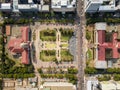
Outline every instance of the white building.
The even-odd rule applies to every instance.
[[[20,3],[20,0],[12,0],[11,2],[7,3],[0,3],[0,11],[7,11],[11,12],[9,11],[16,12],[27,12],[31,11],[38,12],[42,11],[43,12],[48,12],[49,10],[49,5],[40,4],[38,3],[34,3],[34,1],[32,0],[28,0],[28,3]]]
[[[119,9],[120,9],[120,0],[85,0],[85,4],[84,2],[85,5],[84,10],[85,8],[85,12],[113,12]]]
[[[86,87],[87,85],[87,90],[96,90],[96,89],[98,85],[98,80],[91,80],[87,81]]]
[[[41,87],[41,89],[39,90],[76,90],[76,86],[71,83],[63,82],[45,82]]]
[[[120,81],[103,81],[99,83],[100,89],[103,90],[120,90]]]
[[[10,3],[2,3],[0,6],[0,10],[9,11],[11,11],[12,10],[11,5]]]
[[[75,11],[76,5],[76,0],[50,0],[52,1],[51,6],[51,8],[54,10],[52,11],[61,12],[70,12]]]
[[[99,41],[97,40],[99,40],[98,37],[99,39],[98,31],[101,30],[105,31],[107,27],[107,24],[103,22],[98,22],[100,23],[96,23],[95,26],[95,30],[96,30],[95,34],[96,38],[95,43],[97,47],[95,49],[95,53],[96,51],[95,55],[94,59],[95,57],[95,63],[94,61],[95,65],[95,68],[100,69],[106,69],[107,67],[107,61],[105,60],[99,60],[99,56],[100,56],[98,52],[99,49],[98,48]]]
[[[101,4],[103,3],[102,0],[85,0],[85,12],[97,12],[98,11]]]

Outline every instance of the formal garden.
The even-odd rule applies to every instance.
[[[57,60],[56,57],[56,51],[54,50],[44,50],[40,52],[40,59],[43,61],[56,61]]]
[[[40,44],[41,42],[40,60],[42,60],[44,62],[52,61],[56,63],[58,66],[63,62],[70,62],[74,60],[74,58],[69,51],[69,41],[74,34],[74,33],[73,29],[69,28],[60,28],[58,29],[56,28],[52,30],[51,29],[41,30],[39,34],[40,34]],[[77,75],[78,71],[76,68],[72,67],[66,67],[66,71],[65,68],[59,67],[57,68],[53,67],[49,66],[51,67],[42,68],[38,69],[39,72],[41,77],[43,80],[46,79],[58,79],[63,80],[63,79],[68,81],[74,84],[78,83],[77,82],[77,78],[76,73]]]
[[[55,30],[51,30],[48,29],[40,31],[40,39],[43,41],[56,41],[56,31]]]
[[[59,60],[57,60],[57,57],[60,57],[60,62],[61,61],[68,62],[73,61],[73,57],[69,51],[68,46],[69,48],[69,41],[70,39],[73,35],[74,31],[72,29],[66,28],[62,29],[64,28],[56,29],[56,28],[52,30],[48,28],[45,30],[41,30],[40,33],[40,40],[42,40],[41,44],[42,43],[41,47],[42,49],[40,53],[40,60],[45,61],[56,61],[56,60],[59,61]]]
[[[63,61],[68,62],[66,61],[70,62],[68,61],[73,61],[73,57],[68,50],[61,50],[61,61]]]
[[[46,42],[45,44],[45,48],[51,49],[52,48],[56,48],[57,46],[55,42]]]
[[[67,29],[69,28],[65,29],[61,28],[60,29],[59,31],[61,32],[61,40],[62,42],[67,41],[69,41],[72,36],[73,36],[74,32],[72,29]]]

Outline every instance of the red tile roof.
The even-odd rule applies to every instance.
[[[28,51],[22,47],[21,46],[22,43],[27,43],[28,42],[29,34],[29,27],[24,27],[21,29],[22,35],[22,37],[21,38],[17,38],[11,39],[10,40],[8,43],[8,50],[10,50],[10,52],[15,53],[22,53],[22,61],[20,61],[24,64],[29,64]]]
[[[105,41],[105,31],[101,30],[99,30],[98,33],[98,43],[103,44]]]
[[[11,33],[11,29],[10,25],[6,25],[6,35],[10,35]]]
[[[98,47],[98,60],[105,60],[105,48],[103,47]]]
[[[28,50],[24,50],[22,53],[22,62],[21,60],[22,64],[29,64],[29,54]]]
[[[22,40],[23,38],[24,42],[27,42],[29,37],[27,36],[29,36],[28,31],[29,33],[29,27],[24,27],[21,29],[22,35]]]
[[[20,38],[15,39],[17,38],[13,39],[11,39],[8,43],[8,49],[12,52],[17,53],[21,53],[23,50],[24,49],[20,47],[20,44],[24,41]]]
[[[99,42],[98,47],[98,60],[105,60],[105,49],[108,48],[112,49],[113,53],[112,57],[113,55],[113,58],[119,58],[118,48],[120,48],[120,42],[117,41],[117,38],[118,34],[117,33],[113,33],[112,36],[113,40],[112,38],[112,42],[107,43],[106,41],[105,43],[105,31],[103,30],[98,30],[98,44]]]

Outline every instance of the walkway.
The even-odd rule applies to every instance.
[[[74,26],[64,25],[58,25],[60,26],[56,25],[43,25],[45,24],[38,26],[36,32],[36,39],[35,44],[36,48],[36,52],[37,64],[36,62],[37,67],[40,67],[38,68],[43,67],[47,67],[45,68],[50,67],[55,67],[59,66],[57,65],[53,62],[44,62],[40,60],[39,59],[39,54],[41,50],[51,50],[55,49],[57,53],[56,54],[58,61],[62,58],[60,58],[61,56],[60,57],[61,47],[60,46],[62,43],[60,39],[61,36],[60,33],[59,29],[62,28],[73,28],[74,31]],[[45,48],[44,44],[47,43],[53,43],[55,42],[51,42],[41,41],[39,37],[40,37],[39,33],[42,29],[43,30],[47,29],[48,27],[51,31],[53,29],[57,29],[56,40],[56,47],[52,48],[54,47],[50,48]],[[60,64],[60,66],[64,66],[67,67],[70,65],[64,64]],[[73,66],[73,64],[72,64],[69,66]],[[65,43],[68,44],[68,42]],[[68,49],[67,47],[66,49]]]
[[[35,39],[34,43],[36,54],[36,59],[35,57],[33,61],[32,59],[33,66],[34,64],[35,71],[34,71],[36,76],[38,77],[38,84],[40,87],[41,78],[37,69],[43,67],[41,68],[45,67],[44,68],[52,67],[56,67],[57,69],[57,67],[66,68],[71,66],[75,66],[76,68],[77,64],[76,62],[76,64],[69,62],[71,63],[62,63],[58,65],[57,66],[55,62],[44,62],[40,60],[39,59],[40,52],[41,50],[45,50],[46,48],[43,46],[45,48],[40,47],[42,46],[42,44],[49,43],[51,42],[42,42],[40,39],[40,35],[39,35],[41,30],[44,30],[48,28],[50,29],[54,29],[57,28],[57,34],[56,35],[57,39],[56,37],[56,42],[54,42],[56,45],[57,46],[53,48],[56,49],[57,53],[56,54],[58,61],[61,59],[60,56],[61,58],[60,53],[61,49],[60,44],[61,46],[61,40],[60,39],[61,35],[59,29],[62,28],[73,28],[73,31],[75,27],[70,25],[52,25],[54,24],[47,25],[43,24],[42,26],[39,22],[36,22],[34,27],[32,24],[30,27],[32,29],[32,33],[35,32],[36,34],[36,41]],[[67,44],[69,43],[67,42],[66,42]]]
[[[61,34],[59,30],[57,28],[56,41],[56,46],[57,44],[56,52],[56,56],[58,61],[62,60],[61,59],[61,55],[60,57],[61,53],[60,55],[61,51],[61,47],[60,49],[61,41]]]

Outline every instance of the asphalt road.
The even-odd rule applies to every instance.
[[[84,65],[85,67],[84,63],[85,65],[84,60],[84,56],[82,55],[86,55],[84,53],[84,45],[83,47],[84,37],[83,39],[84,35],[84,31],[85,21],[84,11],[83,7],[84,3],[82,0],[77,0],[77,15],[76,20],[77,28],[76,26],[77,36],[77,51],[78,65],[79,70],[78,71],[78,79],[77,90],[86,90],[84,84]]]

